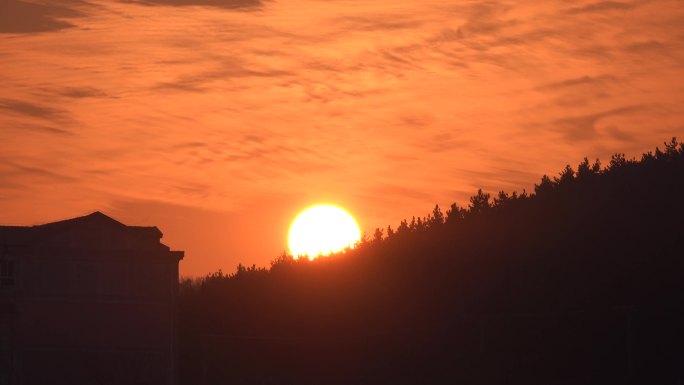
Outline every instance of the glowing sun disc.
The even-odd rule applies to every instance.
[[[353,247],[361,236],[359,228],[353,217],[343,209],[330,205],[318,205],[306,209],[297,216],[290,228],[288,240],[291,253],[296,258],[300,256],[307,256],[311,259],[319,255],[324,255],[340,251],[348,247]]]

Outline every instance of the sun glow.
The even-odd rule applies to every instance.
[[[290,251],[295,258],[306,255],[310,259],[320,255],[324,255],[343,250],[348,247],[353,247],[361,236],[359,228],[353,217],[343,209],[330,205],[318,205],[309,208],[300,213],[291,225],[288,238]]]

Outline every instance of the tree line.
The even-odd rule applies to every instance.
[[[624,154],[614,154],[606,166],[585,158],[575,169],[568,165],[554,177],[543,176],[532,192],[491,194],[478,190],[463,207],[454,203],[444,211],[437,205],[429,214],[401,221],[396,227],[378,228],[354,247],[314,261],[283,254],[273,260],[269,269],[240,265],[233,274],[220,271],[198,279],[180,282],[181,370],[185,383],[272,383],[276,384],[419,383],[647,383],[676,384],[682,382],[683,341],[684,260],[681,247],[684,236],[684,145],[674,139],[636,159],[627,159]]]

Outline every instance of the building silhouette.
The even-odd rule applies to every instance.
[[[159,241],[163,233],[156,227],[127,226],[99,212],[85,216],[31,227],[0,226],[0,384],[26,385],[43,384],[156,384],[177,385],[177,321],[178,265],[184,254],[180,251],[173,251]]]

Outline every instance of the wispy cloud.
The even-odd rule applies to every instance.
[[[624,2],[610,1],[601,1],[577,7],[570,8],[567,12],[571,14],[598,13],[604,13],[610,11],[616,11],[627,10],[632,9],[636,7],[635,3]]]
[[[19,0],[3,0],[0,4],[0,33],[31,33],[55,31],[75,26],[70,22],[65,20],[73,18],[83,16],[83,14],[78,8],[88,3],[78,0],[67,0],[56,2],[38,2]]]
[[[78,182],[77,178],[49,169],[46,165],[42,167],[35,165],[30,165],[10,159],[4,159],[0,168],[0,174],[4,180],[17,184],[25,185],[36,184],[71,183]]]
[[[573,87],[582,87],[587,86],[594,87],[617,82],[619,81],[614,75],[607,75],[592,76],[584,76],[545,84],[536,88],[539,90],[558,90]]]
[[[126,0],[126,1],[138,3],[146,5],[180,6],[206,6],[231,9],[247,9],[261,6],[263,2],[260,0]]]
[[[577,116],[560,118],[551,123],[552,127],[551,129],[558,132],[566,139],[574,142],[577,141],[596,139],[598,135],[596,124],[599,120],[615,116],[624,116],[644,109],[646,106],[626,106],[605,111]],[[610,129],[612,133],[619,132],[614,127]],[[623,133],[622,139],[626,138]]]
[[[72,98],[87,98],[104,97],[108,96],[106,92],[97,88],[93,87],[67,87],[59,91],[59,94]]]
[[[0,99],[0,109],[16,114],[24,115],[28,117],[49,120],[59,121],[65,119],[67,113],[63,110],[46,106],[35,103],[17,100],[7,99]]]
[[[33,124],[29,123],[16,123],[18,124],[4,126],[6,130],[14,130],[30,132],[50,134],[61,135],[65,135],[69,136],[74,135],[70,130],[63,128],[53,126],[49,125]]]
[[[210,83],[221,81],[228,81],[234,78],[259,77],[282,77],[292,75],[291,72],[274,69],[267,69],[249,68],[246,66],[233,63],[223,63],[222,68],[206,72],[180,76],[176,79],[166,82],[162,82],[154,86],[154,89],[165,90],[192,91],[197,92],[206,91]]]

